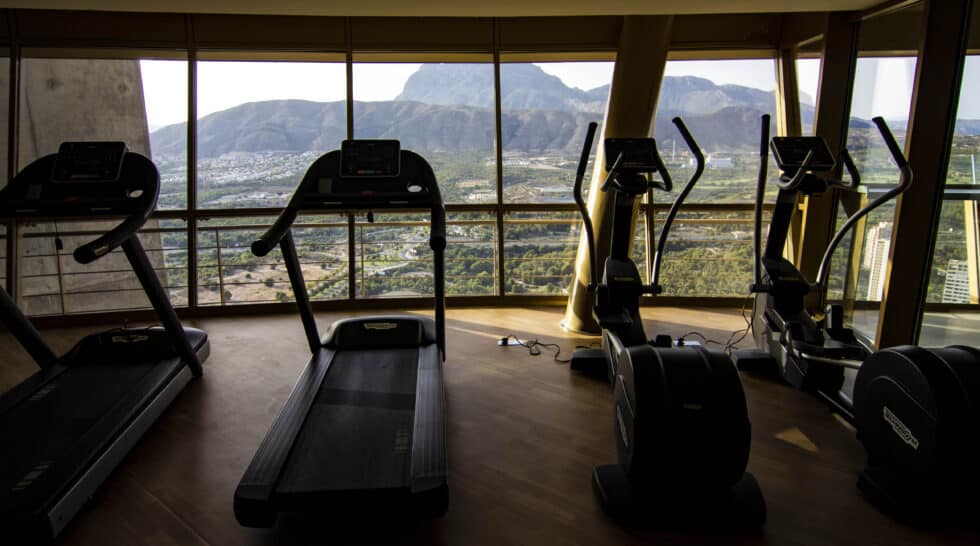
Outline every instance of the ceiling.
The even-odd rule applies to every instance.
[[[738,13],[860,10],[882,3],[883,0],[687,0],[682,1],[672,0],[274,0],[0,0],[0,7],[16,8],[154,12],[356,16],[529,16]]]

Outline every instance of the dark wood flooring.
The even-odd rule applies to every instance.
[[[445,365],[451,481],[450,511],[444,518],[429,522],[407,522],[376,518],[363,523],[320,518],[284,517],[273,530],[240,528],[232,513],[232,498],[237,482],[309,357],[297,315],[199,320],[192,324],[209,331],[213,351],[202,379],[193,382],[134,449],[89,506],[63,534],[61,544],[177,545],[342,544],[566,545],[693,544],[856,545],[979,544],[977,534],[922,531],[897,523],[875,509],[854,486],[864,455],[853,434],[816,401],[780,384],[744,376],[753,426],[753,447],[749,466],[764,489],[770,520],[758,534],[736,537],[626,529],[607,519],[596,503],[589,483],[593,465],[615,461],[610,388],[599,382],[573,374],[546,354],[531,357],[523,347],[497,347],[496,340],[510,333],[560,344],[563,358],[578,344],[598,341],[564,334],[558,325],[562,310],[557,308],[449,310],[448,359]],[[646,308],[647,331],[685,334],[697,323],[702,333],[719,341],[744,324],[737,310]],[[33,365],[5,332],[0,335],[0,391],[33,372]],[[63,351],[82,334],[108,325],[43,332],[56,348]],[[321,329],[343,314],[320,314]]]

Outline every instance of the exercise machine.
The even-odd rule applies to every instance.
[[[125,216],[124,220],[108,232],[74,250],[75,261],[87,265],[121,246],[163,327],[116,329],[85,337],[63,356],[56,355],[6,292],[0,289],[0,320],[39,366],[40,370],[0,396],[0,437],[4,446],[0,452],[0,523],[10,544],[47,543],[56,538],[141,437],[194,377],[200,376],[210,348],[205,331],[182,327],[136,234],[154,211],[160,190],[159,173],[149,158],[127,151],[123,142],[75,142],[62,144],[58,152],[33,161],[0,191],[0,217],[19,222],[86,220]]]
[[[674,118],[674,122],[697,160],[697,169],[670,210],[658,242],[651,285],[644,285],[629,254],[634,203],[653,187],[669,192],[673,185],[652,138],[604,140],[608,174],[598,191],[613,191],[612,249],[604,268],[603,283],[599,283],[594,229],[580,189],[597,125],[590,124],[574,187],[576,201],[583,216],[590,261],[588,289],[596,297],[592,312],[603,330],[604,354],[597,358],[594,350],[572,356],[573,368],[601,367],[615,388],[613,422],[617,441],[618,463],[594,467],[593,488],[604,509],[613,517],[631,522],[652,521],[665,525],[738,527],[753,528],[764,523],[767,509],[755,478],[746,471],[750,447],[750,426],[745,397],[737,370],[725,353],[698,347],[674,347],[667,335],[650,342],[645,334],[639,312],[640,296],[660,293],[659,268],[671,224],[683,200],[692,189],[704,168],[703,154],[680,118]],[[651,176],[656,173],[664,180],[660,183]]]
[[[443,515],[448,505],[447,463],[442,365],[445,354],[444,254],[446,244],[445,209],[431,166],[419,155],[400,148],[398,140],[346,140],[341,149],[324,154],[310,166],[277,221],[251,246],[255,256],[265,256],[277,245],[281,248],[312,357],[242,478],[234,494],[234,512],[240,524],[252,527],[271,527],[278,512],[348,513],[352,510],[374,514],[383,509],[427,516]],[[374,210],[428,210],[431,214],[429,246],[433,249],[435,317],[377,316],[339,320],[320,338],[290,228],[300,211],[315,213],[367,210],[371,222]]]
[[[813,285],[782,253],[799,194],[810,195],[830,190],[859,191],[862,178],[845,147],[835,158],[821,137],[775,137],[769,140],[769,116],[763,116],[759,174],[755,212],[755,241],[753,334],[758,349],[739,351],[735,357],[742,367],[773,372],[795,387],[814,394],[854,427],[869,457],[857,483],[862,491],[885,508],[904,519],[935,520],[966,513],[978,505],[970,500],[980,484],[980,471],[975,464],[980,452],[976,431],[980,422],[980,351],[962,346],[931,349],[908,345],[877,350],[844,325],[844,311],[840,304],[827,305],[823,316],[813,316],[806,307],[806,296],[816,291],[825,301],[831,258],[837,247],[865,215],[909,189],[913,172],[883,118],[873,120],[899,172],[899,182],[848,217],[826,247]],[[762,208],[769,147],[782,173],[765,247],[761,249]],[[833,172],[842,165],[849,175],[849,180],[838,179]],[[847,376],[853,377],[853,389],[848,389]]]

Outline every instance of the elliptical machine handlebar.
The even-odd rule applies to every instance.
[[[660,267],[669,232],[680,207],[702,175],[705,167],[705,159],[702,151],[697,143],[680,117],[676,117],[671,120],[685,141],[687,146],[695,157],[696,167],[694,172],[672,204],[660,233],[653,261],[652,276],[649,292],[655,295],[662,291],[659,281]]]
[[[903,193],[910,185],[913,177],[911,169],[903,152],[883,118],[879,116],[872,119],[879,131],[892,157],[900,171],[900,181],[898,187],[902,188]]]
[[[788,179],[781,179],[776,182],[778,188],[785,191],[795,191],[805,179],[811,164],[814,158],[814,153],[811,149],[807,153],[802,163],[793,176]]]
[[[582,184],[586,171],[588,160],[590,155],[595,134],[598,126],[597,122],[590,122],[588,126],[585,140],[578,167],[573,189],[574,199],[583,218],[583,222],[586,233],[587,246],[589,254],[590,278],[587,286],[590,293],[595,291],[598,281],[598,269],[595,245],[594,227],[582,194]],[[621,161],[622,155],[616,161]]]
[[[879,116],[872,119],[878,129],[900,171],[900,183],[849,217],[828,245],[822,258],[814,287],[819,290],[826,286],[826,279],[829,274],[831,256],[849,230],[853,228],[859,220],[883,204],[907,190],[911,185],[913,174],[905,156],[883,118]]]

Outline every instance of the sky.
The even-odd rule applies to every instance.
[[[242,62],[201,61],[198,65],[198,117],[248,102],[290,98],[324,102],[343,100],[346,95],[344,63]],[[916,60],[909,58],[885,59],[860,58],[858,64],[852,115],[867,119],[878,114],[890,119],[904,119],[908,115]],[[152,129],[184,121],[186,117],[187,66],[185,61],[142,60],[141,65],[148,120]],[[770,59],[703,61],[669,61],[665,70],[668,76],[692,75],[706,78],[717,84],[735,84],[771,91],[776,86],[774,64]],[[354,65],[354,99],[368,101],[391,100],[399,93],[408,77],[418,69],[419,64],[362,64]],[[564,63],[537,63],[545,72],[557,76],[567,85],[586,90],[611,82],[613,62]],[[815,100],[820,61],[808,59],[797,62],[800,90]],[[964,91],[980,89],[980,58],[969,57],[964,74]],[[980,101],[967,101],[961,104],[959,117],[980,119]]]

